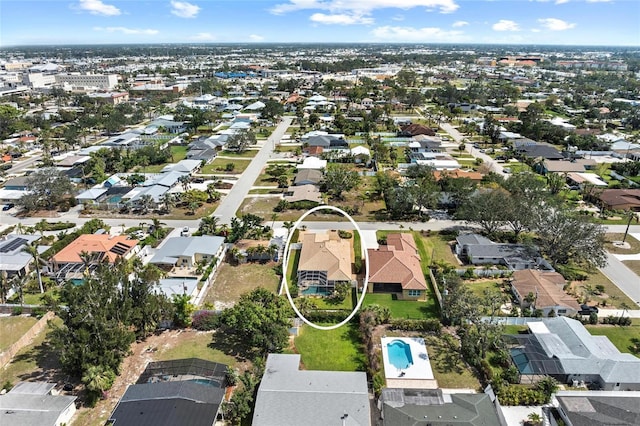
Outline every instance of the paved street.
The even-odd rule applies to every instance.
[[[219,217],[220,223],[229,224],[244,200],[255,181],[266,164],[276,143],[282,138],[292,121],[294,117],[283,117],[282,120],[251,162],[247,169],[244,171],[228,194],[221,201],[213,216]]]
[[[601,272],[613,282],[628,296],[637,304],[640,306],[640,277],[639,277],[612,254],[607,254],[608,262],[607,266],[600,268]]]

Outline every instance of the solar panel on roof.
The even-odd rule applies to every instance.
[[[0,248],[0,252],[2,253],[6,253],[10,252],[23,245],[27,244],[27,240],[23,238],[15,238],[7,244]]]
[[[130,248],[122,243],[119,242],[111,248],[110,251],[120,256],[124,255],[129,249]]]

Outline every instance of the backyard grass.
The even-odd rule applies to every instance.
[[[58,356],[53,351],[49,345],[47,339],[47,335],[50,330],[46,327],[42,332],[35,336],[31,344],[26,346],[13,357],[12,361],[0,370],[0,385],[8,381],[14,384],[22,380],[40,380],[55,381],[53,375],[60,371],[60,366]],[[56,325],[60,325],[61,321],[56,317],[52,322]]]
[[[338,303],[331,302],[329,299],[322,297],[314,297],[310,298],[316,305],[319,310],[330,310],[343,309],[351,311],[353,309],[354,305],[352,297],[352,292],[349,292],[349,294],[342,302]]]
[[[431,336],[426,336],[425,341],[435,379],[436,379],[440,388],[469,389],[480,389],[480,384],[460,355],[457,348],[452,346],[458,344],[455,339],[448,340],[441,337]]]
[[[633,341],[640,340],[640,323],[635,319],[631,326],[596,325],[584,325],[592,335],[600,335],[607,336],[620,352],[631,352],[634,347]]]
[[[273,268],[273,264],[268,264],[248,263],[235,266],[225,263],[223,263],[219,270],[215,279],[208,291],[204,299],[205,303],[212,303],[216,302],[229,303],[237,301],[242,294],[249,292],[258,287],[263,287],[273,292],[277,292],[280,281]]]
[[[281,194],[284,192],[284,188],[260,188],[258,189],[253,189],[249,190],[248,194],[250,195],[261,194]]]
[[[640,253],[640,241],[639,241],[631,235],[627,235],[626,242],[630,244],[630,248],[628,249],[620,248],[613,245],[613,241],[621,241],[624,237],[624,233],[614,234],[605,234],[606,242],[605,246],[606,250],[611,253],[618,254],[631,254]]]
[[[350,323],[333,330],[319,330],[306,325],[300,328],[300,335],[295,338],[294,342],[297,352],[301,354],[301,361],[305,370],[350,371],[364,371],[366,363],[359,332],[356,325]]]
[[[271,176],[266,173],[266,167],[258,177],[255,181],[254,186],[273,186],[277,185],[277,179]],[[287,175],[291,183],[295,174],[295,165],[290,165],[287,169]]]
[[[37,321],[36,317],[24,316],[11,316],[7,317],[0,317],[0,353],[8,348],[27,332]]]
[[[475,295],[482,298],[485,291],[496,292],[501,292],[501,283],[497,281],[491,280],[480,280],[478,281],[465,281],[465,286]]]
[[[393,294],[373,293],[367,293],[363,302],[363,306],[374,305],[386,306],[390,310],[392,318],[405,319],[414,319],[437,318],[438,315],[434,297],[428,297],[428,301],[394,300]]]
[[[301,250],[291,250],[288,260],[287,271],[286,269],[287,284],[290,286],[296,281],[297,271]]]
[[[154,361],[162,361],[178,359],[195,358],[199,358],[210,361],[225,364],[235,368],[236,360],[233,356],[228,355],[212,346],[212,332],[190,331],[185,331],[189,336],[181,336],[181,340],[179,345],[174,345],[167,349],[163,349],[163,346],[159,346],[157,351],[154,356]]]
[[[238,158],[234,159],[220,158],[216,158],[215,160],[201,169],[200,174],[209,174],[220,173],[239,174],[245,171],[251,162],[250,159],[242,159]],[[227,171],[226,168],[228,164],[233,164],[233,171]]]
[[[425,258],[430,264],[436,261],[443,261],[455,266],[460,265],[449,244],[449,236],[445,234],[435,233],[432,232],[429,236],[425,236],[416,231],[414,233],[414,237],[417,241],[419,239],[423,242],[427,257]]]
[[[624,302],[629,306],[635,306],[635,303],[623,292],[604,275],[598,270],[590,274],[587,280],[583,281],[576,281],[572,283],[572,287],[579,296],[585,291],[585,287],[590,286],[603,285],[605,290],[602,295],[591,295],[590,298],[591,302],[595,302],[601,305],[604,302],[608,308],[619,308]]]
[[[173,145],[170,147],[170,151],[173,162],[178,162],[186,158],[187,154],[188,148],[187,146],[179,145]]]

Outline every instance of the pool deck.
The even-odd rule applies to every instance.
[[[387,387],[434,389],[438,387],[437,382],[434,377],[425,344],[424,339],[420,338],[394,337],[382,337],[381,342]],[[413,361],[412,365],[405,369],[400,370],[391,364],[388,358],[387,345],[392,342],[398,340],[409,345]]]

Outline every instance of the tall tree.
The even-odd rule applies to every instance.
[[[46,261],[41,257],[36,244],[25,245],[25,247],[21,250],[25,253],[31,256],[33,260],[34,264],[34,268],[37,276],[39,287],[41,293],[44,293],[44,288],[42,280],[41,271],[42,264]]]
[[[337,199],[342,199],[342,192],[349,191],[354,188],[360,183],[361,179],[357,171],[351,170],[346,166],[338,164],[331,164],[327,169],[324,180],[324,185],[326,189],[331,195]]]
[[[68,197],[73,196],[74,188],[70,180],[63,172],[51,167],[37,170],[27,177],[26,184],[28,192],[19,199],[18,204],[28,210],[36,210],[39,208],[44,208],[51,210],[61,203]]]

